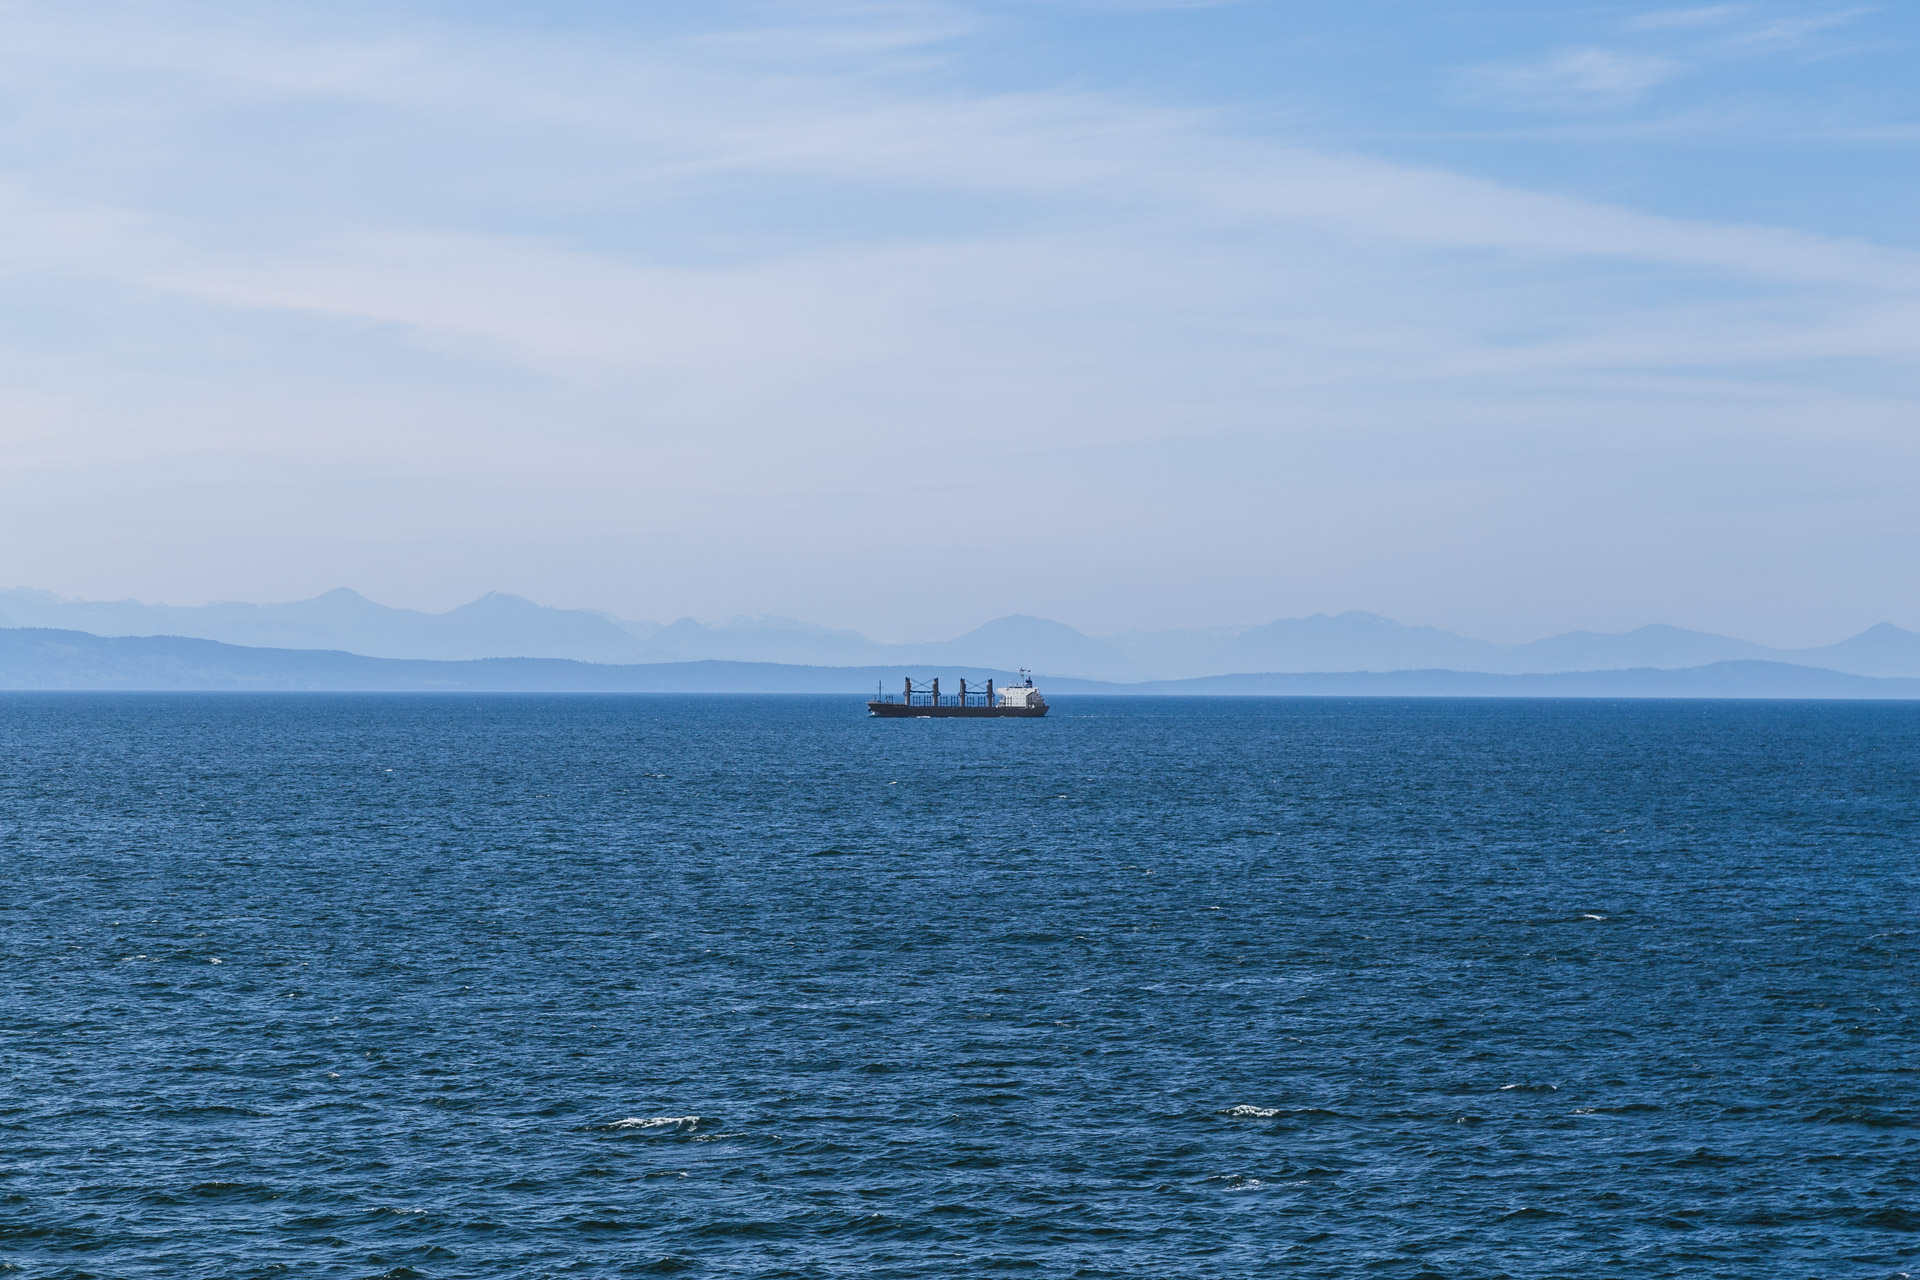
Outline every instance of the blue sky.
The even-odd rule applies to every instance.
[[[1818,643],[1885,619],[1920,628],[1920,166],[1920,9],[1897,5],[938,2],[637,4],[102,4],[0,5],[0,580],[92,597],[286,599],[350,584],[385,602],[439,609],[494,588],[640,618],[780,612],[899,639],[948,633],[1016,609],[1103,630],[1223,624],[1355,607],[1501,639],[1666,620],[1781,643]]]

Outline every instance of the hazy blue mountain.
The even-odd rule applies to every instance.
[[[1382,672],[1275,673],[1219,676],[1118,686],[1077,681],[1050,682],[1051,694],[1132,692],[1152,696],[1240,696],[1662,698],[1920,699],[1920,679],[1869,677],[1771,661],[1729,661],[1676,670],[1646,668],[1512,674],[1425,669]]]
[[[0,607],[9,625],[79,630],[102,636],[178,635],[257,647],[336,650],[378,657],[462,660],[492,657],[554,657],[606,663],[721,660],[840,665],[889,661],[887,649],[852,631],[835,631],[790,618],[737,617],[709,626],[686,618],[670,625],[620,620],[599,612],[549,608],[506,593],[493,593],[442,614],[391,608],[344,588],[306,601],[268,604],[225,603],[191,607],[68,600],[47,592],[17,589],[0,592]]]
[[[925,662],[963,662],[977,665],[1017,669],[1023,667],[1050,675],[1070,675],[1093,679],[1127,679],[1135,674],[1136,664],[1113,646],[1094,639],[1065,624],[1026,615],[1010,615],[989,622],[950,642],[890,647],[892,651]]]
[[[950,641],[880,644],[862,635],[780,616],[738,617],[707,625],[686,617],[668,625],[623,621],[599,612],[548,608],[513,595],[494,593],[442,614],[389,608],[343,588],[306,601],[272,604],[227,603],[193,607],[67,600],[41,590],[0,590],[0,626],[66,629],[106,636],[178,635],[264,648],[338,650],[370,656],[454,661],[495,657],[563,658],[602,663],[722,661],[844,667],[925,664],[1005,669],[1030,668],[1044,676],[1116,681],[1187,679],[1229,674],[1441,670],[1518,674],[1627,669],[1682,669],[1729,661],[1765,660],[1880,677],[1920,677],[1920,634],[1883,624],[1835,645],[1790,651],[1671,626],[1649,626],[1616,635],[1579,630],[1524,644],[1500,644],[1358,612],[1284,619],[1249,628],[1131,633],[1110,638],[1092,637],[1057,621],[1024,615],[1000,617]]]
[[[1102,638],[1126,657],[1143,678],[1178,678],[1209,672],[1212,657],[1246,628],[1239,627],[1219,627],[1207,629],[1127,632]]]
[[[920,663],[1015,670],[1023,666],[1049,674],[1068,674],[1090,678],[1123,678],[1132,674],[1135,666],[1116,650],[1065,625],[1042,619],[1016,615],[994,620],[952,641],[882,645],[855,632],[811,626],[790,619],[762,618],[707,625],[685,617],[661,629],[645,642],[645,661],[714,660],[848,666]]]
[[[1011,680],[1006,670],[917,666],[816,667],[736,662],[600,664],[561,659],[495,658],[451,662],[370,657],[342,652],[254,648],[184,637],[112,637],[37,628],[0,629],[0,690],[84,690],[382,692],[817,693],[846,698],[848,715],[857,715],[876,684],[896,689],[904,676]],[[1240,675],[1134,685],[1065,679],[1046,682],[1052,699],[1090,693],[1179,695],[1920,698],[1920,680],[1874,678],[1772,662],[1728,662],[1676,671],[1645,669],[1526,675],[1425,671]]]
[[[833,693],[848,699],[849,714],[861,714],[877,683],[896,690],[906,675],[923,680],[933,673],[918,667],[824,667],[732,662],[609,664],[538,658],[492,658],[458,661],[380,658],[335,651],[254,648],[178,636],[104,637],[73,631],[15,628],[0,630],[0,690],[152,690],[157,691],[368,692]],[[979,668],[946,669],[936,673],[951,679],[1010,681],[1013,673]]]
[[[269,604],[225,603],[188,607],[146,604],[134,601],[96,602],[67,600],[47,592],[17,589],[0,593],[0,607],[15,625],[72,629],[105,636],[178,635],[257,647],[338,649],[370,656],[453,660],[497,656],[563,657],[597,662],[633,662],[644,656],[644,642],[625,626],[599,613],[543,607],[517,596],[493,593],[441,615],[380,605],[349,589],[338,589],[309,600]]]
[[[1729,661],[1760,660],[1876,677],[1920,677],[1920,635],[1888,624],[1880,624],[1835,645],[1790,650],[1774,648],[1729,637],[1662,626],[1647,626],[1618,636],[1578,631],[1512,648],[1510,662],[1494,669],[1513,671],[1577,671],[1637,667],[1676,669]]]
[[[828,637],[835,637],[861,643],[871,643],[865,636],[855,630],[833,629],[789,617],[774,615],[737,615],[710,625],[711,630],[797,633]]]
[[[729,625],[707,626],[687,617],[661,628],[646,640],[643,660],[661,662],[712,660],[784,663],[805,665],[848,666],[887,662],[890,648],[873,642],[854,632],[832,631],[797,623],[784,627],[785,619],[755,619],[752,626]]]
[[[1515,672],[1549,672],[1636,668],[1675,669],[1735,660],[1779,658],[1779,652],[1747,641],[1663,625],[1649,625],[1624,633],[1571,632],[1507,648],[1506,655],[1488,669]]]
[[[373,657],[456,661],[496,657],[550,657],[602,663],[721,661],[831,666],[856,666],[927,662],[1075,674],[1100,679],[1134,675],[1135,667],[1116,650],[1060,623],[1020,616],[997,619],[956,640],[902,645],[881,645],[860,634],[776,616],[738,617],[710,625],[686,617],[665,626],[623,621],[598,612],[549,608],[510,594],[493,593],[444,613],[390,608],[345,588],[306,601],[268,604],[225,603],[191,607],[69,600],[39,590],[0,591],[0,610],[8,625],[82,631],[101,636],[183,636],[251,647],[336,650]]]
[[[66,628],[102,635],[149,635],[167,632],[167,606],[152,606],[133,601],[105,602],[69,600],[48,592],[24,588],[14,588],[0,593],[0,611],[6,615],[8,626]]]
[[[621,625],[597,613],[549,608],[511,594],[491,593],[441,615],[420,614],[407,618],[408,611],[387,611],[405,617],[419,643],[407,653],[337,646],[378,656],[400,656],[453,659],[504,656],[561,657],[594,662],[630,662],[639,660],[644,646],[640,639]]]
[[[1920,635],[1883,622],[1847,640],[1828,646],[1792,651],[1782,655],[1789,660],[1867,676],[1920,676]]]
[[[1280,620],[1244,631],[1216,650],[1208,664],[1209,672],[1259,672],[1388,671],[1429,668],[1493,671],[1505,647],[1428,627],[1409,627],[1372,613],[1348,612],[1333,616],[1318,614],[1303,618]]]
[[[1920,635],[1884,623],[1836,645],[1798,650],[1782,650],[1730,637],[1658,624],[1623,633],[1571,632],[1524,644],[1503,644],[1466,638],[1437,628],[1406,626],[1377,615],[1351,612],[1281,620],[1235,633],[1205,632],[1134,633],[1117,641],[1146,678],[1169,679],[1256,672],[1347,672],[1439,669],[1517,674],[1639,669],[1682,669],[1732,661],[1770,661],[1872,676],[1920,678]]]

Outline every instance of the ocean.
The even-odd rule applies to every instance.
[[[1827,703],[1059,698],[1047,720],[870,721],[859,699],[641,696],[4,695],[0,712],[0,1272],[35,1277],[1597,1277],[1897,1277],[1920,1266],[1920,705]]]

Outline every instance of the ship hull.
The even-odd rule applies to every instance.
[[[869,715],[886,718],[1037,718],[1046,716],[1048,709],[1044,704],[1036,707],[972,707],[907,705],[896,703],[869,701]]]

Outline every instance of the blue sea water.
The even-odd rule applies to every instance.
[[[1837,704],[1061,699],[1045,721],[869,721],[857,699],[12,695],[0,706],[0,1265],[33,1277],[1127,1276],[1636,1277],[1904,1276],[1920,1259],[1920,706]]]

